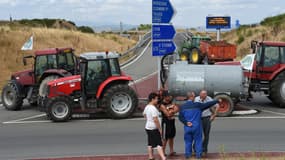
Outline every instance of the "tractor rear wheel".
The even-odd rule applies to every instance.
[[[16,84],[12,83],[8,83],[10,84],[5,85],[2,91],[2,95],[1,96],[3,104],[7,110],[20,110],[22,106],[23,102],[23,98],[21,97],[19,92],[16,86]]]
[[[136,94],[132,88],[127,85],[119,84],[117,85],[111,86],[104,94],[102,99],[101,101],[101,105],[102,107],[106,107],[107,111],[107,113],[111,118],[118,119],[130,117],[133,113],[138,104],[138,99]]]
[[[279,107],[284,108],[285,108],[285,73],[282,73],[274,79],[271,83],[270,96],[270,100]]]
[[[72,112],[72,100],[71,100],[67,97],[54,97],[56,98],[49,99],[47,105],[47,117],[49,117],[52,121],[57,122],[63,122],[67,121],[71,118]]]
[[[190,63],[195,64],[201,64],[202,62],[203,56],[202,58],[201,53],[199,49],[197,48],[192,48],[191,51],[189,58]]]
[[[216,99],[220,99],[224,100],[219,104],[219,107],[217,115],[221,117],[231,116],[230,115],[232,114],[234,107],[234,103],[231,97],[225,94],[218,94],[220,95],[216,95],[215,98]]]
[[[51,75],[53,76],[49,76],[42,80],[42,81],[39,88],[39,96],[42,97],[46,97],[48,93],[47,94],[48,89],[47,91],[48,88],[47,83],[52,80],[59,78],[59,76],[55,75]]]

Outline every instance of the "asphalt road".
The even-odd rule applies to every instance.
[[[44,114],[27,105],[20,111],[7,111],[0,104],[0,159],[7,160],[52,157],[77,156],[88,156],[110,154],[141,154],[146,153],[146,137],[144,129],[144,119],[140,118],[121,120],[113,120],[101,118],[75,118],[71,121],[67,123],[53,123],[47,120]],[[232,152],[255,151],[285,151],[285,127],[283,127],[285,122],[285,109],[275,108],[267,98],[256,93],[252,102],[243,102],[240,104],[246,107],[260,110],[259,114],[225,118],[218,118],[213,124],[209,152]],[[135,63],[131,63],[123,69],[128,74],[138,80],[156,71],[157,69],[157,59],[151,56],[151,48],[149,45],[146,49],[142,48],[141,51],[145,51],[139,59]],[[176,152],[183,153],[183,127],[177,120],[177,135],[175,143]],[[182,41],[184,37],[178,34],[175,41]]]
[[[67,123],[54,123],[44,120],[43,116],[41,119],[34,118],[15,122],[24,122],[22,123],[3,123],[3,115],[8,115],[12,116],[12,112],[6,111],[1,107],[0,115],[1,119],[0,128],[0,159],[22,159],[52,157],[79,156],[89,156],[111,154],[141,154],[146,153],[145,142],[146,144],[146,136],[144,130],[144,124],[145,122],[143,118],[138,118],[122,120],[98,119],[75,119]],[[285,110],[280,110],[283,112],[277,112],[273,106],[271,113],[265,112],[261,109],[259,114],[239,117],[219,118],[213,123],[210,143],[209,148],[209,152],[233,152],[256,151],[285,151],[285,128],[283,127],[285,122]],[[175,143],[176,152],[183,153],[183,127],[177,120],[177,135]],[[262,105],[268,103],[266,99],[261,97],[259,100]],[[17,113],[22,113],[26,111],[20,111]],[[267,106],[263,106],[267,111]],[[250,102],[253,104],[258,102]]]

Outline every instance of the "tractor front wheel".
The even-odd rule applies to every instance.
[[[8,83],[10,84],[5,85],[2,91],[2,95],[1,96],[3,104],[7,110],[20,110],[22,106],[23,102],[23,98],[21,97],[16,85],[17,84],[12,83]]]
[[[63,122],[67,121],[71,118],[72,114],[72,100],[71,100],[67,97],[54,97],[56,98],[49,99],[47,105],[47,117],[49,117],[52,121],[57,122]]]
[[[277,78],[272,81],[271,85],[270,96],[270,100],[275,104],[279,106],[277,107],[285,108],[285,73],[280,73],[282,74],[277,77]]]
[[[101,101],[101,103],[102,107],[106,107],[107,111],[107,113],[111,118],[118,119],[130,117],[133,113],[138,104],[138,99],[136,94],[132,88],[127,85],[119,84],[111,87],[105,92]]]

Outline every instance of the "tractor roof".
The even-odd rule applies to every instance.
[[[88,53],[84,53],[80,55],[80,59],[81,58],[88,60],[104,59],[114,58],[118,58],[119,56],[119,54],[110,52],[107,55],[106,52],[86,52]]]
[[[37,56],[42,55],[57,54],[62,53],[70,53],[74,51],[72,48],[49,48],[51,49],[47,49],[39,50],[35,51],[35,55]]]
[[[276,46],[279,47],[277,46],[285,47],[285,42],[279,42],[275,41],[277,42],[271,41],[265,41],[261,42],[261,43],[267,46]]]

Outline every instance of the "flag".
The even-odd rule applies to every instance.
[[[21,50],[32,50],[33,48],[33,36],[32,36],[28,39],[27,43],[26,41],[25,44],[22,46]]]

